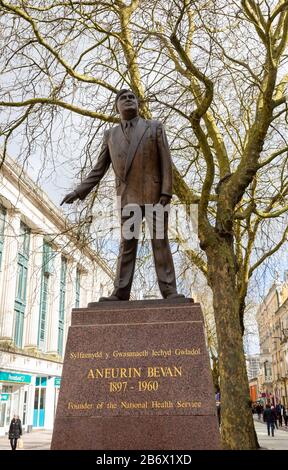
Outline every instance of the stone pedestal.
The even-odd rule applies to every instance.
[[[220,449],[220,441],[208,354],[206,349],[203,328],[203,320],[200,306],[189,299],[178,299],[172,302],[165,300],[93,303],[86,309],[73,309],[72,314],[72,324],[69,330],[60,391],[51,449],[134,450],[169,450]]]

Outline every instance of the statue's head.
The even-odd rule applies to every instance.
[[[115,105],[116,111],[120,114],[121,118],[125,119],[126,120],[132,119],[132,118],[137,116],[139,112],[138,107],[138,101],[137,97],[133,91],[126,89],[121,89],[116,95],[115,101]]]

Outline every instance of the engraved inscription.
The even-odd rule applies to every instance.
[[[116,416],[134,411],[138,413],[163,414],[177,413],[184,414],[195,413],[204,406],[202,402],[196,395],[198,390],[191,389],[190,383],[193,366],[193,360],[202,354],[200,347],[172,347],[137,350],[122,350],[70,351],[68,357],[72,364],[79,369],[81,376],[81,384],[82,402],[76,400],[71,389],[71,395],[66,403],[66,408],[70,414]]]

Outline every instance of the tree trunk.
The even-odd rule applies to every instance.
[[[236,284],[236,275],[235,260],[232,237],[216,235],[218,242],[206,249],[209,269],[209,283],[213,292],[213,301],[218,342],[221,400],[221,433],[222,445],[224,449],[255,449],[259,448],[255,432],[250,402],[249,389],[243,345],[241,327],[239,319],[239,302]]]

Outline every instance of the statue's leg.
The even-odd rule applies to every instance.
[[[142,213],[134,222],[131,226],[131,230],[129,232],[129,222],[130,218],[126,216],[121,215],[121,238],[120,249],[118,257],[115,281],[114,282],[114,290],[112,295],[117,297],[122,300],[129,300],[135,267],[140,226],[142,219]],[[131,238],[131,231],[133,235]]]
[[[162,215],[160,210],[160,214],[153,212],[153,219],[148,222],[147,220],[150,232],[155,266],[158,282],[161,293],[164,298],[177,294],[175,273],[172,255],[168,238],[168,213],[166,210]],[[147,214],[146,215],[146,219],[148,219]]]

